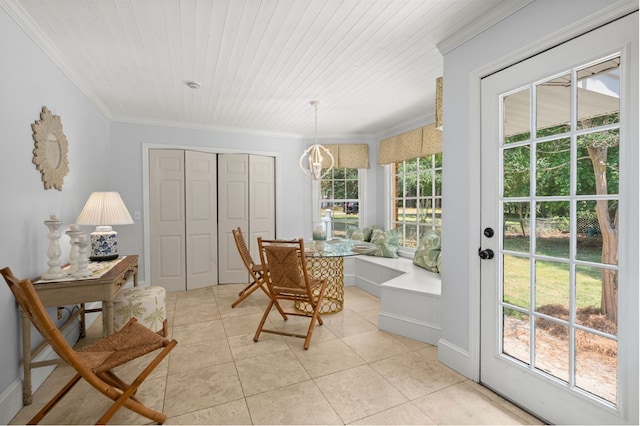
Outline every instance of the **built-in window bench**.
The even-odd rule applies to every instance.
[[[440,306],[441,284],[440,275],[426,270],[413,264],[412,260],[407,258],[388,258],[359,255],[344,258],[345,285],[354,285],[363,290],[380,298],[381,306],[378,322],[379,329],[436,345],[440,337],[441,328],[440,321]]]

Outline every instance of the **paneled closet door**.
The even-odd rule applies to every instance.
[[[257,245],[257,238],[275,238],[275,159],[272,157],[249,155],[249,162],[249,233],[248,240],[249,248],[255,261],[259,261],[259,255]]]
[[[149,181],[150,255],[151,284],[161,286],[170,291],[182,291],[217,284],[217,201],[216,154],[190,151],[154,149],[149,151]]]
[[[241,226],[248,244],[250,244],[249,223],[249,154],[218,154],[218,181],[219,199],[218,203],[219,221],[219,283],[247,283],[248,275],[236,248],[231,230]]]
[[[242,228],[249,248],[255,261],[259,261],[259,256],[257,250],[257,237],[270,238],[275,238],[275,159],[271,157],[245,154],[218,154],[218,181],[219,195],[218,199],[219,223],[219,283],[247,283],[248,275],[236,248],[231,230],[238,227]]]
[[[217,270],[217,193],[216,154],[191,151],[185,151],[185,189],[186,207],[185,213],[186,243],[186,286],[188,290],[204,287],[217,284],[218,275]]]
[[[149,209],[150,231],[150,257],[151,285],[161,286],[170,291],[182,291],[186,290],[185,217],[185,183],[184,160],[185,152],[181,150],[149,150]]]

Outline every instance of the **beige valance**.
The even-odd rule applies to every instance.
[[[369,168],[369,152],[367,144],[333,144],[329,145],[322,145],[330,151],[334,158],[334,167],[339,168]],[[327,159],[323,159],[323,168],[328,168]]]
[[[383,165],[439,153],[442,149],[441,132],[436,129],[434,124],[403,133],[380,141],[378,164]]]

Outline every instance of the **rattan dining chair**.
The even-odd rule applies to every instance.
[[[232,303],[231,307],[234,308],[254,292],[258,289],[260,289],[269,297],[269,292],[263,277],[263,268],[261,263],[255,263],[246,243],[243,232],[239,226],[237,229],[233,229],[232,232],[237,249],[240,256],[250,277],[251,281],[239,294],[239,297]],[[285,318],[285,314],[278,305],[278,309],[282,317]]]
[[[308,349],[316,321],[320,325],[324,324],[320,315],[321,303],[326,291],[327,279],[313,279],[308,275],[303,239],[291,240],[268,240],[258,237],[259,252],[264,271],[264,278],[269,291],[270,299],[254,337],[254,342],[258,341],[261,332],[265,332],[289,336],[304,338],[304,349]],[[310,317],[310,323],[306,334],[299,334],[273,329],[264,329],[264,325],[274,304],[280,310],[283,310],[279,302],[284,300],[293,301],[293,309],[286,311],[283,319],[287,319],[286,315],[303,316]],[[295,310],[295,302],[305,302],[312,306],[312,313]]]
[[[240,227],[233,229],[232,232],[238,252],[250,276],[251,281],[239,294],[239,298],[231,304],[232,308],[234,308],[251,294],[258,289],[262,289],[268,296],[268,291],[264,282],[262,269],[262,265],[255,263],[248,248],[242,231]]]
[[[97,420],[97,424],[105,424],[123,406],[157,423],[164,423],[167,416],[144,405],[134,394],[143,382],[178,343],[174,340],[169,340],[145,327],[132,318],[120,331],[103,338],[79,351],[73,349],[53,322],[47,312],[30,280],[19,280],[7,266],[0,271],[20,306],[46,341],[64,362],[76,371],[76,375],[27,423],[36,424],[42,420],[51,409],[82,379],[86,381],[97,390],[114,401],[108,410]],[[114,373],[112,369],[157,350],[161,350],[131,383],[127,384]]]

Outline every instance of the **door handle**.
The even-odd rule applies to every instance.
[[[494,253],[492,249],[487,249],[481,250],[479,247],[478,253],[479,257],[484,260],[492,259],[494,257]]]

